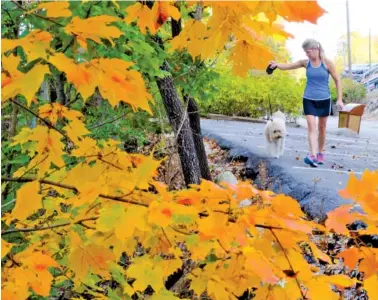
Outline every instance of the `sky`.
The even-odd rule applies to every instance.
[[[291,52],[293,60],[303,59],[305,56],[301,46],[303,41],[307,38],[314,38],[320,42],[325,50],[327,58],[333,59],[337,52],[337,46],[339,39],[342,35],[347,33],[346,10],[346,0],[318,0],[319,5],[327,11],[318,21],[317,25],[308,22],[302,23],[291,23],[285,22],[285,29],[296,37],[289,39],[286,43],[287,48]],[[378,23],[377,19],[378,5],[378,0],[349,0],[350,30],[358,32],[363,35],[368,36],[369,28],[371,28],[372,35],[378,35]]]

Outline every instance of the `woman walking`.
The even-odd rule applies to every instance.
[[[331,112],[332,103],[330,98],[329,79],[329,73],[335,82],[337,90],[337,105],[342,110],[344,106],[342,99],[342,90],[341,81],[336,71],[334,64],[330,60],[325,57],[324,51],[320,43],[313,39],[306,39],[302,45],[302,47],[309,59],[304,60],[300,60],[294,63],[286,64],[277,63],[273,61],[269,64],[272,69],[277,68],[281,70],[291,70],[301,68],[306,68],[306,72],[307,82],[303,98],[303,107],[307,122],[308,128],[308,136],[310,152],[303,161],[313,167],[317,167],[319,164],[323,164],[325,159],[324,150],[325,144],[327,119]],[[318,137],[316,140],[316,117],[318,117]]]

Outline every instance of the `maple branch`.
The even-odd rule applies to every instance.
[[[162,231],[170,246],[171,248],[172,246],[172,244],[169,239],[166,233],[167,232],[165,232],[163,227],[161,227]]]
[[[270,229],[270,230],[277,241],[289,265],[294,275],[295,273],[294,269],[288,257],[284,247],[283,246],[277,236],[273,230],[274,229]],[[302,288],[301,290],[300,284],[295,274],[294,276],[295,280],[299,289],[301,295],[303,299],[306,299],[305,295],[303,293]]]
[[[37,181],[41,183],[59,187],[71,190],[77,192],[79,192],[77,188],[73,186],[61,183],[59,183],[44,179],[28,178],[13,178],[3,177],[2,179],[3,181],[14,182],[28,182]],[[126,194],[121,197],[102,194],[99,194],[99,197],[103,198],[117,201],[127,203],[133,204],[141,206],[148,207],[148,204],[142,203],[136,201],[124,199],[123,198],[130,195],[133,192],[129,192],[131,193]]]
[[[66,107],[68,107],[79,99],[80,93],[77,93],[74,99],[67,103],[66,102]]]
[[[62,24],[57,22],[56,21],[44,16],[40,15],[36,13],[30,12],[25,8],[21,6],[23,5],[18,4],[17,1],[12,0],[11,2],[15,4],[17,7],[26,12],[26,14],[34,15],[35,16],[44,20],[48,21],[57,25],[61,27],[65,27],[66,26]]]
[[[36,113],[31,110],[22,104],[14,100],[10,99],[10,101],[14,103],[30,113],[37,118],[43,122],[51,129],[53,129],[60,133],[62,136],[68,140],[73,143],[71,139],[60,129],[56,127],[49,121],[41,117]]]
[[[98,158],[100,162],[101,161],[105,163],[110,165],[111,166],[120,170],[124,170],[122,168],[116,165],[111,162],[109,162],[101,158]]]
[[[170,225],[169,227],[173,230],[181,234],[186,235],[197,234],[198,232],[199,231],[187,232],[183,231],[177,228]]]
[[[109,120],[103,122],[88,128],[89,130],[93,130],[94,129],[110,123],[112,123],[118,120],[127,115],[127,112],[113,119]]]
[[[86,225],[84,226],[83,222],[87,221],[96,220],[99,218],[97,217],[87,217],[89,218],[82,219],[75,222],[67,222],[59,224],[42,227],[26,228],[17,228],[13,229],[5,230],[0,234],[5,235],[18,232],[28,232],[41,231],[65,226],[77,224],[81,225],[85,227],[90,227]]]
[[[218,243],[225,252],[227,254],[229,254],[229,251],[226,249],[225,248],[221,243],[219,239],[217,239],[217,241]]]

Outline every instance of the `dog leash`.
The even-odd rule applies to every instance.
[[[269,75],[271,75],[277,67],[277,66],[273,68],[272,69],[271,64],[269,64],[266,69],[266,73]],[[269,107],[270,112],[270,116],[269,120],[272,121],[273,121],[273,117],[272,108],[271,106],[270,97],[268,97]]]

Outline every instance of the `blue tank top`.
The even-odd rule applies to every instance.
[[[311,100],[325,100],[330,98],[329,79],[329,72],[322,61],[320,67],[313,67],[309,59],[306,69],[307,82],[304,94],[304,98]]]

